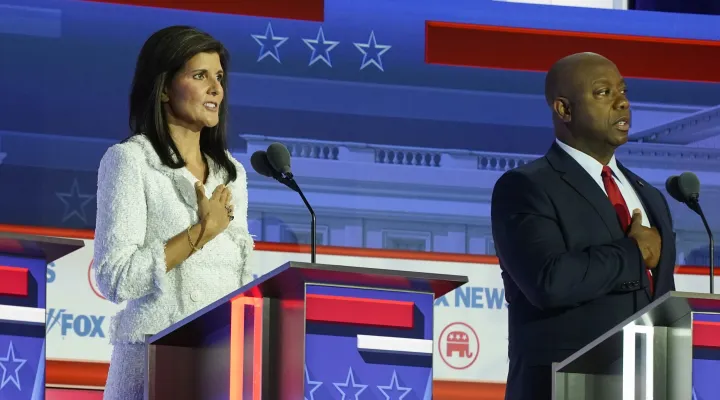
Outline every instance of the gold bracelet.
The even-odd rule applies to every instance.
[[[191,247],[193,251],[194,252],[199,251],[203,248],[197,248],[195,244],[192,241],[191,234],[190,236],[190,231],[192,226],[188,226],[186,233],[187,231],[188,242]],[[201,238],[198,238],[198,243],[200,239]]]

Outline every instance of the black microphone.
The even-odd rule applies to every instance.
[[[712,231],[709,225],[699,202],[700,190],[700,182],[697,176],[690,172],[685,172],[677,176],[672,176],[667,179],[666,184],[666,190],[677,201],[687,205],[689,208],[700,216],[704,225],[709,238],[709,260],[710,282],[710,294],[714,294],[714,239]]]
[[[287,148],[282,143],[275,142],[270,145],[267,150],[268,159],[272,167],[279,172],[285,177],[289,179],[293,179],[293,175],[291,171],[291,156]]]
[[[265,151],[260,150],[253,153],[250,160],[252,167],[258,174],[272,178],[285,185],[292,190],[297,192],[299,189],[295,183],[286,178],[270,164],[267,154]]]
[[[274,178],[282,176],[270,165],[267,155],[265,151],[260,150],[253,153],[251,157],[251,163],[252,167],[255,171],[261,175]]]
[[[311,230],[310,234],[311,260],[312,264],[316,262],[316,215],[310,204],[294,178],[291,168],[291,157],[287,148],[282,143],[271,143],[266,152],[268,163],[275,172],[280,175],[281,179],[275,178],[297,192],[300,196],[311,216]]]

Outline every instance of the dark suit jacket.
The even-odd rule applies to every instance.
[[[662,241],[662,251],[658,267],[654,271],[655,293],[651,296],[643,259],[636,243],[622,229],[615,210],[601,188],[577,162],[555,143],[544,157],[507,172],[497,182],[493,190],[491,215],[493,236],[502,271],[506,297],[509,304],[509,369],[506,400],[537,400],[550,399],[551,363],[561,361],[651,302],[656,297],[674,289],[675,237],[668,204],[661,192],[618,163],[642,202],[651,224],[659,230]]]

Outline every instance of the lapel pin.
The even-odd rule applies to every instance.
[[[636,181],[639,187],[644,187],[644,185],[642,181],[638,180]]]

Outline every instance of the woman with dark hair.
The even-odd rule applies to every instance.
[[[248,197],[245,169],[228,153],[226,135],[228,54],[223,45],[209,35],[190,27],[174,26],[159,30],[146,41],[138,58],[130,98],[130,124],[132,135],[122,143],[111,146],[101,160],[98,176],[97,211],[93,268],[98,286],[105,297],[116,304],[127,302],[125,308],[112,318],[110,332],[113,349],[104,400],[141,400],[144,394],[145,336],[154,334],[250,281],[252,277],[248,261],[254,245],[247,226]]]

